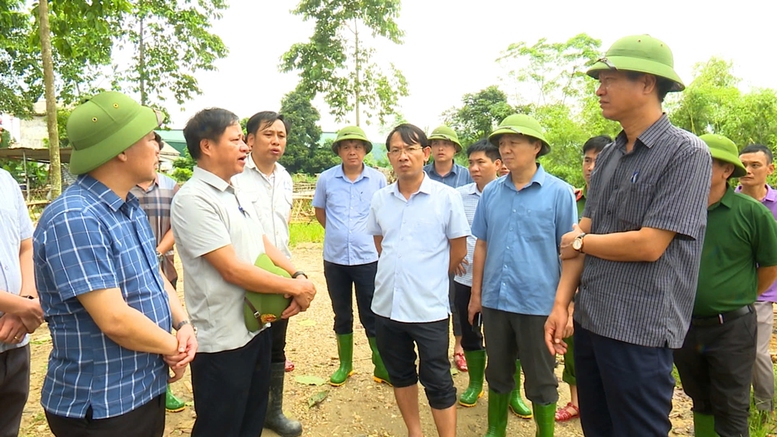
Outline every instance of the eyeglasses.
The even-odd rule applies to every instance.
[[[388,150],[387,154],[390,156],[394,157],[398,157],[402,155],[404,153],[410,154],[418,151],[422,149],[422,147],[420,146],[408,146],[410,147],[400,148],[393,148],[389,150]]]

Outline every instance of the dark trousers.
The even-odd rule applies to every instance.
[[[377,347],[382,357],[391,381],[394,387],[401,388],[415,385],[419,380],[424,387],[430,407],[436,409],[446,409],[456,404],[456,389],[453,383],[448,358],[449,335],[448,330],[448,319],[426,323],[405,323],[394,321],[384,317],[376,316]],[[420,357],[418,371],[416,371],[416,360]],[[418,357],[415,351],[416,346],[418,351]]]
[[[455,309],[457,310],[461,328],[462,342],[461,342],[463,350],[468,351],[484,350],[482,330],[480,329],[473,331],[473,326],[469,323],[468,314],[468,307],[471,296],[471,287],[455,282],[454,281],[455,293]]]
[[[0,354],[0,405],[0,437],[14,437],[18,436],[23,411],[28,398],[30,381],[30,347],[28,345],[23,347],[9,350]]]
[[[371,309],[374,292],[374,283],[377,270],[377,262],[359,265],[347,266],[324,261],[324,273],[334,314],[334,330],[337,335],[349,334],[353,332],[353,304],[352,291],[355,287],[357,307],[360,321],[366,332],[367,337],[375,337],[375,316]]]
[[[256,437],[261,435],[268,403],[270,368],[271,333],[267,330],[260,333],[247,344],[238,349],[214,353],[206,353],[198,352],[191,364],[191,374],[195,411],[197,416],[192,431],[192,436],[215,436]]]
[[[547,316],[525,315],[487,308],[483,308],[483,320],[488,362],[485,375],[489,388],[500,394],[510,393],[515,387],[514,377],[516,356],[520,355],[522,368],[525,375],[525,396],[534,403],[545,405],[558,402],[558,382],[554,372],[554,358],[548,351],[544,341],[544,326]]]
[[[749,431],[748,422],[750,399],[750,386],[756,352],[756,333],[757,327],[756,314],[753,312],[721,325],[702,327],[691,326],[687,334],[682,348],[674,352],[674,361],[680,376],[683,389],[693,400],[693,412],[715,416],[715,432],[722,437],[735,436],[747,436]]]
[[[285,362],[286,360],[285,350],[286,342],[286,338],[289,320],[287,319],[279,319],[271,324],[270,332],[271,338],[271,363]]]
[[[575,359],[582,427],[585,435],[600,437],[642,437],[667,436],[671,428],[669,414],[672,408],[672,398],[675,382],[672,373],[672,350],[664,347],[647,347],[619,341],[597,335],[574,323]]]
[[[92,419],[92,407],[88,407],[85,418],[71,418],[45,413],[50,429],[55,436],[62,437],[113,437],[117,436],[128,437],[158,437],[164,435],[165,421],[165,395],[161,394],[147,403],[129,412],[119,416],[103,419]]]
[[[449,274],[449,303],[451,315],[452,330],[455,337],[462,336],[462,325],[457,306],[455,297],[456,295],[455,287],[454,274]]]

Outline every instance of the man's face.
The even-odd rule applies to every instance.
[[[603,117],[612,120],[619,121],[629,115],[636,109],[643,105],[643,84],[639,81],[630,80],[626,72],[611,70],[599,72],[599,86],[595,92],[599,99]]]
[[[284,123],[280,120],[276,120],[271,124],[261,124],[256,133],[249,133],[247,139],[247,144],[251,151],[253,158],[258,161],[264,163],[275,163],[284,155],[287,138],[287,134]]]
[[[338,146],[338,154],[343,163],[346,167],[361,167],[366,154],[366,148],[362,140],[342,140]]]
[[[506,166],[502,160],[501,165],[498,170],[498,176],[504,176],[508,174],[509,174],[510,171]]]
[[[507,168],[511,171],[522,170],[534,165],[536,161],[537,155],[541,149],[541,144],[540,142],[520,134],[504,134],[499,137],[499,149],[502,161]]]
[[[583,175],[585,180],[586,186],[590,185],[591,175],[595,167],[597,157],[599,153],[595,150],[590,150],[585,152],[583,160]]]
[[[711,178],[711,189],[718,189],[726,185],[728,181],[729,176],[733,173],[734,169],[733,164],[723,162],[717,159],[713,159]]]
[[[483,181],[489,182],[495,178],[498,170],[502,165],[501,160],[492,161],[483,150],[470,153],[468,160],[469,164],[468,168],[471,177],[475,183],[479,184]]]
[[[154,139],[154,133],[150,132],[123,152],[127,156],[128,171],[132,173],[134,179],[136,184],[146,182],[155,178],[157,165],[159,160],[159,150],[156,142]]]
[[[768,163],[768,158],[765,153],[761,151],[758,151],[753,153],[745,153],[740,155],[740,159],[747,170],[747,174],[739,179],[739,181],[742,186],[753,187],[765,186],[767,177],[774,172],[774,163]]]
[[[227,179],[242,172],[245,165],[248,148],[243,139],[243,133],[240,124],[236,123],[226,128],[224,132],[217,142],[213,143],[211,149],[212,153],[211,158],[214,165],[214,173]]]
[[[419,176],[423,171],[423,167],[430,155],[431,151],[429,147],[422,148],[419,143],[407,144],[403,141],[399,132],[395,132],[392,136],[389,142],[388,157],[394,171],[398,179],[404,180],[412,179]]]
[[[451,141],[442,139],[435,139],[431,141],[431,152],[433,156],[436,163],[445,164],[451,162],[456,152],[456,148],[455,144]]]

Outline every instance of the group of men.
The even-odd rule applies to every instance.
[[[456,435],[456,404],[475,406],[488,380],[488,437],[506,436],[508,411],[534,419],[537,436],[553,436],[555,421],[579,416],[586,436],[668,435],[674,383],[671,364],[676,364],[686,392],[692,398],[696,436],[746,436],[751,379],[758,409],[773,410],[774,384],[771,363],[764,362],[773,323],[770,301],[777,272],[777,224],[774,213],[777,197],[764,181],[774,168],[770,149],[754,145],[741,150],[719,134],[696,137],[671,125],[661,107],[666,93],[683,90],[668,46],[647,34],[619,39],[587,73],[600,82],[597,92],[604,117],[619,122],[624,130],[613,140],[592,138],[583,148],[586,188],[578,192],[537,163],[551,148],[541,124],[527,115],[511,114],[487,138],[468,147],[468,169],[451,160],[462,148],[454,131],[442,125],[429,135],[411,123],[397,126],[386,137],[387,155],[397,180],[388,186],[385,176],[363,164],[373,145],[359,127],[342,128],[331,148],[343,161],[320,176],[313,203],[318,221],[325,227],[324,270],[332,305],[340,366],[329,378],[333,386],[345,384],[353,369],[353,287],[360,319],[371,348],[375,381],[390,384],[410,437],[422,436],[417,383],[423,384],[439,436]],[[29,336],[46,318],[53,342],[41,399],[52,433],[64,436],[163,435],[166,385],[181,378],[189,365],[197,417],[191,435],[259,435],[266,424],[284,436],[300,435],[302,427],[282,414],[285,336],[287,319],[309,307],[317,289],[291,261],[287,242],[292,180],[277,160],[283,155],[289,124],[276,112],[259,112],[249,119],[245,136],[236,115],[223,109],[205,109],[190,119],[184,130],[188,151],[197,163],[191,179],[179,189],[156,174],[159,147],[157,114],[118,92],[103,92],[74,110],[67,126],[73,149],[70,171],[80,178],[45,210],[34,232],[17,186],[8,173],[0,173],[0,212],[3,216],[0,287],[0,394],[10,407],[0,410],[0,434],[15,435],[29,388]],[[242,318],[245,293],[283,294],[291,301],[279,321],[248,331]],[[469,386],[457,400],[448,358],[450,314],[454,325],[454,362],[469,371]],[[564,380],[572,386],[572,402],[559,410],[554,355],[566,353]],[[184,267],[186,311],[179,301],[170,267],[173,241]],[[263,254],[291,278],[273,274],[253,264]],[[162,189],[166,200],[141,209],[140,198]],[[525,376],[526,407],[519,392],[521,367]],[[728,185],[730,177],[741,177],[741,194]]]

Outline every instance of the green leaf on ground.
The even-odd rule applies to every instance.
[[[309,408],[313,408],[312,407],[317,405],[327,398],[329,393],[329,390],[322,390],[310,396],[308,400],[308,404]]]
[[[311,327],[316,326],[316,322],[314,320],[308,319],[304,319],[306,320],[301,320],[298,324],[298,325],[306,327]]]
[[[326,380],[320,377],[315,376],[311,375],[300,375],[295,377],[295,381],[301,384],[306,385],[310,385],[319,386],[325,384]]]

